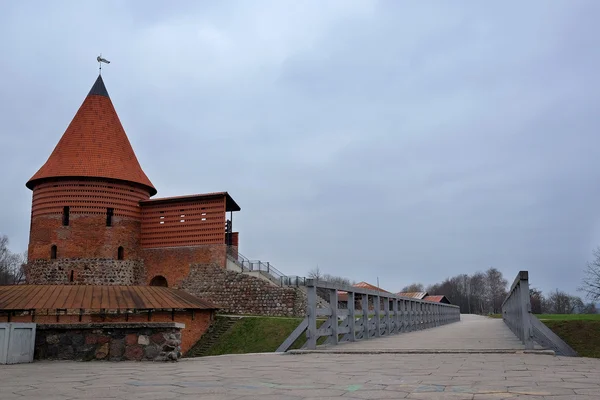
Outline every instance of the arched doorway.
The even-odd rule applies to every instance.
[[[151,280],[150,285],[151,286],[168,287],[168,283],[165,277],[159,275],[157,276],[156,276]]]

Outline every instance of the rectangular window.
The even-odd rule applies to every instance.
[[[69,219],[70,207],[68,206],[64,206],[63,209],[63,215],[62,222],[63,226],[69,226]]]
[[[106,219],[106,225],[107,227],[111,227],[112,225],[112,220],[114,212],[114,209],[112,208],[107,208]]]

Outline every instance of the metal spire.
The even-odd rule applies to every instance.
[[[99,75],[101,75],[102,63],[104,63],[108,64],[111,62],[103,58],[102,57],[101,53],[97,58],[97,60],[99,64]]]

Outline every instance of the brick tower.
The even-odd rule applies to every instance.
[[[26,184],[33,192],[27,275],[27,283],[132,285],[145,283],[146,275],[141,253],[140,242],[142,215],[140,201],[147,200],[157,192],[141,168],[111,101],[101,76],[99,76],[54,150],[46,162]]]

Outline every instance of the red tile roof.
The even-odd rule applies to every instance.
[[[359,288],[361,288],[378,291],[388,293],[392,293],[390,292],[389,292],[376,286],[363,281],[353,285],[352,286]]]
[[[428,293],[426,292],[401,292],[396,294],[399,296],[418,299],[422,299],[427,296],[428,296]]]
[[[156,194],[156,190],[141,168],[104,85],[100,75],[94,85],[47,161],[27,183],[28,188],[33,189],[38,181],[58,177],[83,177],[106,178],[132,182],[146,187],[152,195]]]
[[[356,284],[352,285],[354,287],[372,290],[381,292],[386,293],[392,293],[373,285],[363,281]],[[347,296],[347,292],[345,291],[338,291],[338,300],[341,301],[347,301],[348,297]]]
[[[436,302],[441,303],[439,302],[450,304],[450,301],[443,295],[435,295],[431,296],[426,296],[422,299],[426,301]]]
[[[218,309],[215,305],[181,290],[154,286],[97,286],[75,285],[6,285],[0,287],[0,311],[74,309],[94,310],[157,309]]]

